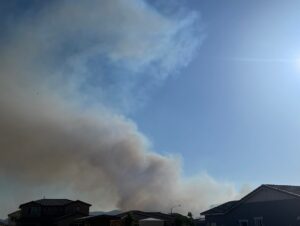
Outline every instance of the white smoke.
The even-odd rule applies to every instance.
[[[182,204],[181,212],[192,211],[197,214],[209,205],[236,198],[238,194],[232,184],[220,183],[205,174],[189,178],[182,178],[180,159],[175,156],[163,156],[155,153],[147,140],[138,130],[135,124],[122,113],[136,104],[130,100],[136,90],[143,94],[143,81],[160,81],[188,64],[202,40],[202,35],[197,31],[198,19],[197,14],[189,12],[179,16],[163,15],[143,1],[106,0],[102,1],[91,0],[87,1],[59,1],[50,3],[39,11],[22,18],[10,31],[10,42],[1,45],[0,60],[0,148],[1,152],[0,165],[0,198],[2,202],[1,215],[5,215],[16,208],[18,204],[36,198],[56,196],[80,199],[92,203],[95,208],[108,209],[112,208],[169,211],[171,206],[178,203]]]

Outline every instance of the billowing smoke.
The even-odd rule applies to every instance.
[[[15,209],[22,202],[43,197],[65,197],[84,200],[93,204],[94,208],[109,209],[114,208],[164,211],[168,212],[172,206],[180,203],[182,207],[176,211],[198,213],[212,204],[235,198],[237,193],[232,185],[217,182],[206,174],[189,178],[182,178],[180,158],[176,156],[163,156],[154,152],[149,142],[138,130],[136,125],[124,115],[145,101],[148,92],[164,80],[168,76],[188,64],[202,40],[199,17],[196,13],[183,10],[177,12],[161,12],[142,1],[103,0],[74,1],[54,1],[18,17],[6,32],[1,44],[0,61],[0,194],[2,216]]]

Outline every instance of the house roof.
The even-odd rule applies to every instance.
[[[43,206],[63,206],[68,205],[75,202],[79,202],[84,204],[87,205],[91,206],[90,204],[83,202],[79,200],[74,201],[67,199],[39,199],[41,200],[37,200],[25,203],[20,205],[20,209],[23,206],[30,204],[37,204]]]
[[[74,212],[76,213],[72,213],[61,216],[56,218],[55,221],[58,221],[56,222],[67,219],[68,218],[72,219],[76,218],[77,219],[85,216],[85,214],[78,212]]]
[[[130,213],[136,220],[140,220],[148,218],[154,218],[167,221],[173,221],[176,217],[178,215],[172,214],[172,215],[159,212],[145,212],[136,210],[132,210],[132,211],[125,212],[117,215],[117,216],[121,217],[121,218],[126,216],[126,215]]]
[[[291,195],[298,196],[300,197],[300,186],[283,185],[266,184],[264,184],[264,186],[272,189],[286,193]]]
[[[22,211],[19,210],[15,211],[11,213],[8,214],[9,217],[13,217],[18,216],[22,213],[20,212]]]
[[[203,215],[207,215],[220,214],[224,214],[226,212],[239,202],[240,201],[231,201],[227,202],[212,208],[206,211],[201,213]]]
[[[297,198],[300,198],[300,186],[286,185],[285,185],[264,184],[263,184],[238,201],[233,201],[227,202],[218,206],[201,213],[201,215],[212,215],[225,214],[234,208],[238,206],[244,201],[253,196],[258,191],[262,188],[266,188],[278,191],[287,194],[291,195]]]
[[[87,216],[82,217],[75,220],[75,222],[80,222],[92,220],[101,219],[105,219],[118,220],[122,218],[117,216],[108,215],[102,214],[104,215]]]

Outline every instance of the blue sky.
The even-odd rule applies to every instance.
[[[299,122],[300,71],[297,62],[300,55],[300,47],[298,43],[300,33],[298,28],[300,18],[298,10],[300,2],[294,1],[285,2],[281,1],[189,1],[190,6],[201,13],[201,17],[205,27],[206,38],[196,56],[188,67],[181,71],[180,75],[172,77],[157,91],[143,109],[135,113],[134,117],[140,129],[152,140],[156,150],[164,152],[177,152],[182,155],[184,163],[184,173],[190,175],[203,170],[218,178],[236,182],[237,184],[248,183],[252,184],[269,183],[278,183],[299,184],[299,178],[296,173],[300,168],[298,161],[300,144],[298,135],[300,131]]]

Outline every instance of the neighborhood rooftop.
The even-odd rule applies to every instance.
[[[209,210],[202,213],[201,213],[202,215],[209,214],[222,214],[226,212],[230,209],[236,204],[240,201],[230,201],[225,203],[224,203],[213,208]]]
[[[212,208],[206,211],[201,213],[201,215],[212,215],[223,214],[225,213],[240,203],[240,201],[241,201],[248,197],[248,194],[247,196],[246,196],[240,200],[232,201],[227,202]],[[300,197],[300,186],[288,185],[283,185],[267,184],[263,184],[259,188],[255,189],[257,190],[262,187],[266,187],[275,190],[291,195],[298,197]],[[252,191],[251,193],[249,195],[252,195]]]
[[[34,203],[38,204],[42,206],[64,206],[70,204],[74,202],[80,202],[85,203],[83,202],[78,200],[74,201],[67,199],[39,199],[41,200],[37,200],[21,204],[20,207],[26,205],[30,203]],[[87,203],[86,203],[84,204],[91,205]]]

